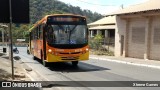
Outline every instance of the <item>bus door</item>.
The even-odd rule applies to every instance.
[[[47,26],[43,25],[42,30],[42,41],[43,39],[42,46],[43,44],[42,48],[44,48],[42,50],[42,55],[43,53],[42,57],[43,55],[43,60],[46,60],[46,27]]]
[[[42,53],[43,51],[43,26],[41,25],[39,26],[38,27],[38,37],[37,41],[38,51],[37,50],[38,54],[38,58],[41,59],[42,59],[43,55]]]

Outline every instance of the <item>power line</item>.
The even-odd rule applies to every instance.
[[[105,5],[92,3],[81,0],[77,0],[77,1],[82,2],[88,4],[100,6],[117,6],[115,5]]]

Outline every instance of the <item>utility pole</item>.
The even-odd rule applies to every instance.
[[[10,56],[9,54],[10,57],[9,57],[11,61],[12,73],[12,80],[14,80],[14,67],[13,54],[13,48],[12,35],[12,7],[11,0],[9,0],[9,15],[10,19],[9,28],[9,44],[10,42],[9,48],[10,54],[9,52]]]
[[[0,23],[10,23],[8,24],[9,28],[9,49],[10,53],[9,51],[10,56],[9,57],[11,61],[12,73],[12,78],[14,81],[14,68],[13,53],[13,48],[12,33],[12,23],[29,23],[29,0],[0,0],[0,10],[2,11],[0,15]]]
[[[124,9],[124,5],[122,3],[121,8],[122,9]]]

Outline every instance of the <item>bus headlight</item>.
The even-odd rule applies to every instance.
[[[90,49],[86,48],[86,52],[87,51]]]
[[[48,52],[51,53],[52,51],[53,50],[49,49]]]

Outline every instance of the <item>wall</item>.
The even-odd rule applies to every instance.
[[[150,59],[159,60],[160,60],[160,17],[154,17],[153,20],[152,28],[151,32],[152,30],[151,35],[151,42],[150,55]]]
[[[124,19],[123,21],[120,17],[116,16],[116,22],[115,35],[115,56],[121,56],[121,35],[125,35],[126,25],[126,23]]]
[[[156,60],[160,60],[160,16],[145,17],[141,16],[137,17],[133,17],[122,19],[121,17],[117,16],[116,17],[116,23],[115,40],[115,56],[122,56],[121,45],[121,35],[124,35],[124,39],[123,56],[131,57],[135,58],[150,59]]]
[[[129,57],[138,58],[144,58],[145,48],[145,44],[146,28],[146,19],[140,18],[135,18],[130,20],[129,32],[129,36],[128,51],[128,55]]]

